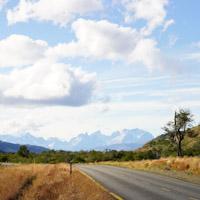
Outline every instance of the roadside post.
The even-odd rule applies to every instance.
[[[67,164],[68,162],[69,168],[69,174],[72,175],[73,171],[73,158],[72,157],[68,157],[70,158],[66,159]]]
[[[69,162],[70,166],[70,175],[72,175],[72,161]]]

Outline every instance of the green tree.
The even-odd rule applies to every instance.
[[[28,158],[30,153],[27,147],[28,146],[22,145],[21,145],[18,151],[18,155],[19,155],[23,157]]]
[[[191,125],[193,120],[193,116],[189,110],[183,109],[179,109],[179,111],[177,112],[175,112],[174,119],[173,121],[168,122],[166,126],[162,129],[166,132],[165,133],[169,134],[171,140],[175,143],[176,143],[177,147],[177,155],[179,156],[183,156],[182,149],[182,140],[183,140],[187,130]]]
[[[7,155],[4,155],[0,156],[0,162],[8,162],[8,156]]]

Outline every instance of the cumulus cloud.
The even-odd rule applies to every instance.
[[[159,48],[156,47],[157,45],[156,41],[155,41],[151,39],[143,39],[139,41],[136,47],[130,57],[131,62],[141,62],[151,70],[156,69],[154,68],[160,69],[164,67],[165,67],[165,63],[166,61],[162,56],[160,51]]]
[[[77,41],[65,44],[61,44],[52,49],[48,52],[56,55],[71,56],[83,56],[88,57],[93,56],[100,59],[104,58],[116,60],[122,58],[134,48],[140,36],[134,29],[122,27],[116,24],[113,24],[105,20],[100,21],[96,21],[80,19],[72,24],[72,28],[76,35]]]
[[[141,35],[138,31],[129,27],[125,27],[115,24],[109,22],[105,20],[98,21],[79,19],[72,24],[72,28],[74,32],[76,37],[76,41],[64,44],[60,44],[55,47],[48,49],[47,55],[51,57],[76,57],[78,56],[95,59],[106,59],[110,60],[117,61],[121,60],[127,63],[131,63],[140,62],[148,67],[153,68],[158,68],[162,67],[161,57],[160,52],[156,45],[158,44],[152,39],[146,38]]]
[[[89,102],[95,89],[96,81],[95,75],[90,73],[85,72],[79,68],[74,68],[62,63],[47,56],[46,53],[49,47],[45,41],[35,40],[23,35],[12,35],[7,38],[0,41],[0,67],[12,67],[12,70],[8,73],[4,74],[0,74],[0,104],[38,104],[61,105],[80,106]]]
[[[146,28],[143,28],[142,32],[147,35],[152,33],[153,30],[164,23],[167,14],[166,9],[167,4],[168,6],[169,0],[122,0],[122,4],[124,5],[126,10],[125,17],[125,21],[130,22],[130,21],[139,20],[144,20],[147,22],[147,26],[144,27]]]
[[[38,40],[34,40],[26,36],[22,35],[10,35],[10,36],[2,40],[0,40],[0,67],[19,67],[32,64],[37,60],[42,58],[44,57],[44,53],[48,46],[48,44],[44,41]]]
[[[63,26],[67,24],[77,16],[82,16],[94,11],[98,11],[102,9],[103,7],[100,0],[75,0],[71,1],[63,0],[38,0],[34,1],[30,0],[20,0],[19,4],[13,9],[7,11],[7,17],[9,24],[13,24],[19,22],[26,22],[30,20],[31,19],[39,21],[50,21],[56,24]]]
[[[93,92],[95,88],[96,82],[95,74],[87,73],[78,68],[75,69],[66,64],[54,63],[45,60],[38,62],[31,66],[23,69],[16,69],[8,74],[0,74],[0,100],[2,104],[39,104],[60,105],[79,106],[85,104],[89,102],[92,96]]]

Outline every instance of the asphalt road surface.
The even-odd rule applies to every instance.
[[[78,165],[79,169],[86,173],[110,191],[118,195],[126,200],[200,200],[200,186],[164,176],[158,175],[151,173],[122,168],[109,166],[97,165]]]

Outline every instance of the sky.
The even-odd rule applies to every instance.
[[[70,0],[0,0],[0,134],[13,134],[17,135],[29,132],[34,135],[45,137],[54,137],[69,139],[81,133],[90,133],[100,130],[107,135],[116,130],[135,128],[147,130],[156,136],[162,134],[162,128],[173,116],[174,111],[180,108],[190,109],[195,119],[194,125],[200,123],[200,12],[200,0]]]

